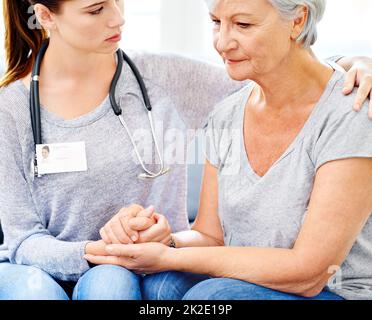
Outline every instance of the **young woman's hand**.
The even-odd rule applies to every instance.
[[[351,64],[349,71],[347,72],[346,79],[343,92],[346,94],[350,94],[353,90],[355,86],[359,87],[357,92],[357,96],[354,105],[354,110],[359,111],[366,99],[370,98],[369,107],[369,117],[372,121],[372,59],[365,57],[359,57],[349,63]]]
[[[100,241],[93,241],[88,243],[85,248],[85,254],[95,255],[104,256],[108,255],[107,251],[105,249],[107,244],[102,240],[98,240]]]
[[[149,227],[143,228],[141,229],[141,221],[136,218],[131,219],[129,222],[131,228],[139,231],[139,239],[135,243],[139,243],[158,242],[166,245],[170,245],[172,239],[171,234],[172,231],[169,222],[165,216],[158,213],[154,213],[153,216],[155,223]]]
[[[153,205],[145,209],[141,205],[134,204],[129,207],[121,209],[111,220],[106,223],[104,227],[100,229],[100,234],[103,241],[107,244],[131,244],[135,242],[139,239],[139,231],[149,229],[154,223],[155,225],[156,221],[153,217],[154,211]],[[131,220],[133,219],[135,223],[133,224],[135,228],[131,227]]]

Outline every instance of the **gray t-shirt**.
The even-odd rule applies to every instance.
[[[218,168],[219,197],[219,214],[224,233],[225,244],[229,246],[292,248],[299,234],[307,209],[317,169],[325,163],[334,160],[355,157],[372,157],[372,122],[367,118],[368,101],[359,113],[353,111],[352,106],[356,93],[344,97],[342,90],[344,76],[342,72],[336,71],[330,80],[325,91],[302,129],[290,146],[263,177],[256,174],[250,166],[244,147],[243,122],[246,102],[254,85],[250,84],[218,105],[211,114],[205,127],[206,139],[206,155],[211,164]],[[347,299],[372,299],[372,217],[370,217],[356,241],[351,251],[328,289]]]
[[[65,120],[42,108],[41,115],[43,143],[85,142],[88,168],[87,172],[77,172],[50,174],[34,179],[30,166],[34,153],[34,147],[29,108],[29,92],[20,80],[0,90],[0,142],[1,150],[0,173],[0,217],[5,237],[4,245],[0,249],[0,261],[37,266],[58,279],[75,281],[89,268],[87,262],[82,258],[87,240],[100,240],[99,229],[123,207],[136,203],[146,206],[153,204],[157,211],[167,217],[174,231],[189,229],[186,207],[186,181],[187,175],[185,162],[187,142],[192,139],[192,133],[186,134],[191,129],[200,128],[215,104],[234,92],[242,88],[244,84],[231,81],[223,68],[174,55],[160,55],[144,53],[131,53],[132,58],[142,74],[153,106],[153,115],[157,138],[167,166],[171,169],[170,173],[154,180],[139,180],[137,176],[143,171],[135,155],[127,133],[113,112],[108,97],[90,113],[72,120]],[[151,150],[150,157],[146,160],[147,166],[156,171],[159,166],[150,163],[157,163],[149,122],[137,81],[128,66],[124,63],[122,75],[117,86],[116,100],[120,103],[128,127],[137,143],[140,154],[146,156],[145,150]],[[180,154],[185,156],[180,162]]]

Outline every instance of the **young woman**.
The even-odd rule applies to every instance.
[[[219,104],[209,117],[206,128],[208,146],[199,212],[192,230],[172,235],[177,249],[154,243],[124,245],[114,244],[107,247],[106,251],[114,256],[99,257],[87,254],[86,259],[94,263],[118,264],[136,272],[149,273],[171,270],[189,273],[169,272],[146,276],[143,283],[143,297],[150,299],[232,299],[283,299],[288,300],[311,299],[331,300],[352,299],[372,299],[372,122],[367,119],[367,101],[361,113],[355,113],[351,109],[356,93],[346,97],[340,93],[345,77],[344,72],[336,71],[315,58],[310,49],[316,39],[316,27],[325,9],[325,0],[216,0],[211,7],[211,18],[214,23],[215,47],[223,59],[229,76],[236,80],[255,80]],[[129,225],[136,229],[135,221]]]
[[[157,231],[151,231],[149,237],[167,228],[166,220],[174,232],[188,229],[186,209],[186,164],[172,157],[175,151],[186,151],[186,138],[175,144],[190,129],[200,128],[212,106],[245,84],[230,80],[221,69],[207,64],[171,55],[133,54],[131,58],[139,70],[152,105],[152,115],[147,111],[148,103],[132,68],[116,54],[124,21],[122,1],[72,0],[4,0],[8,70],[1,82],[0,101],[0,143],[2,147],[2,160],[0,166],[0,217],[5,237],[0,252],[0,299],[68,299],[73,291],[73,299],[140,299],[140,278],[125,268],[114,266],[91,267],[84,258],[84,254],[106,255],[99,230],[117,213],[128,219],[141,208],[129,204],[138,203],[145,207],[152,205],[167,217],[156,219]],[[47,168],[42,165],[40,150],[45,145],[49,145],[51,158]],[[116,241],[137,242],[137,235],[128,229],[129,236],[119,239],[108,229],[109,235]],[[42,29],[31,28],[29,10],[31,3]],[[170,246],[171,240],[168,234],[155,239]],[[142,215],[146,225],[153,210],[150,206]],[[115,95],[108,95],[112,90],[113,77],[117,80]],[[39,63],[40,71],[31,75],[31,69]],[[116,103],[122,109],[121,114],[112,109]],[[46,54],[38,55],[42,47]],[[371,89],[363,85],[360,90]],[[119,69],[121,76],[115,78]],[[152,177],[140,179],[145,175]]]

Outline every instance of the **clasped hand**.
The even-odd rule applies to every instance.
[[[161,271],[159,265],[157,268],[156,263],[161,257],[168,247],[171,241],[171,228],[166,218],[162,215],[156,212],[153,206],[146,208],[136,204],[122,209],[100,229],[101,240],[88,243],[85,250],[85,259],[94,264],[109,264],[120,265],[139,273],[148,273]]]
[[[171,229],[167,220],[163,215],[156,213],[153,206],[146,208],[146,209],[139,205],[134,205],[122,209],[109,221],[106,224],[100,231],[101,239],[107,244],[127,244],[153,242],[158,242],[168,245],[171,240]]]

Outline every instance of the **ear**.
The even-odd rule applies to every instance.
[[[43,28],[49,31],[49,30],[53,30],[56,28],[55,19],[55,14],[52,13],[45,5],[39,4],[35,4],[34,7],[35,14],[37,18],[38,21]]]
[[[309,12],[308,7],[304,6],[301,6],[298,10],[297,17],[294,19],[293,24],[291,35],[291,39],[293,40],[297,40],[304,28],[307,21]]]

